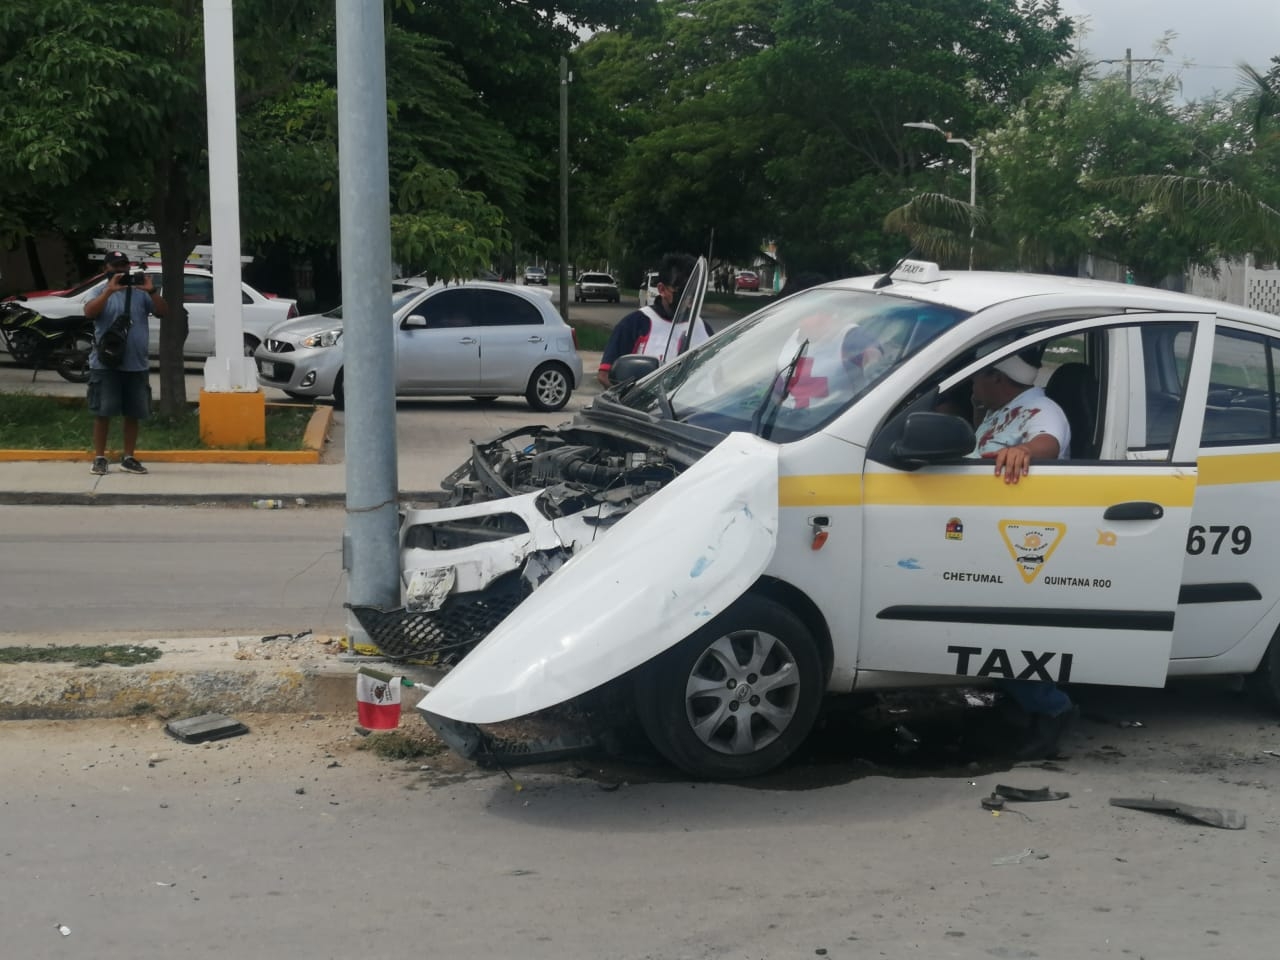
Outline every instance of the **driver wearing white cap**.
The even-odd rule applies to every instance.
[[[1070,452],[1070,427],[1063,409],[1034,384],[1040,369],[1040,356],[1036,350],[1024,350],[1003,359],[974,375],[972,385],[975,408],[986,413],[977,429],[977,444],[972,456],[995,459],[995,475],[1002,476],[1006,483],[1016,483],[1027,474],[1032,460],[1066,459]]]

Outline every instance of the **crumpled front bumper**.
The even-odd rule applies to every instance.
[[[543,516],[536,504],[539,494],[535,493],[470,505],[407,511],[401,530],[401,606],[388,609],[365,605],[348,605],[356,619],[380,651],[391,658],[416,659],[435,666],[453,666],[510,615],[547,578],[573,554],[591,543],[598,532],[599,517],[570,516],[553,519]],[[612,507],[594,512],[607,516],[618,508]]]
[[[350,605],[353,615],[380,651],[390,657],[419,659],[431,665],[450,666],[457,662],[509,615],[531,593],[532,587],[517,573],[504,576],[483,591],[449,596],[437,611],[411,610],[401,607],[385,610],[372,606]]]
[[[465,759],[471,760],[482,766],[510,766],[555,761],[579,755],[601,745],[601,740],[593,735],[568,732],[549,737],[513,742],[494,737],[475,724],[450,719],[422,709],[425,721],[445,744]]]

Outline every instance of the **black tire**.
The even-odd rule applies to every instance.
[[[243,352],[245,357],[252,358],[256,350],[261,342],[251,335],[245,334],[243,340]]]
[[[333,405],[335,410],[341,410],[345,409],[344,377],[344,371],[340,371],[336,377],[333,390]]]
[[[1280,713],[1280,629],[1272,639],[1255,672],[1246,678],[1246,686],[1250,694],[1264,707],[1274,712]]]
[[[794,613],[775,602],[749,593],[682,642],[638,669],[635,682],[636,708],[641,724],[656,749],[676,767],[696,778],[720,780],[759,776],[783,763],[807,737],[817,717],[824,687],[824,672],[818,646],[810,631]],[[763,681],[774,680],[763,693],[758,692]]]
[[[41,338],[35,333],[26,329],[18,329],[12,331],[7,343],[10,355],[14,362],[22,366],[32,366],[41,349]]]
[[[532,409],[543,412],[554,412],[563,408],[568,402],[572,393],[572,375],[564,365],[554,362],[543,363],[536,369],[531,377],[525,394],[526,400]]]
[[[55,358],[54,366],[58,374],[64,379],[73,383],[87,383],[89,379],[89,369],[90,355],[94,347],[93,335],[83,330],[71,335],[66,343],[59,345]]]
[[[474,395],[470,398],[477,403],[482,404],[491,404],[497,401],[498,397],[495,395]]]

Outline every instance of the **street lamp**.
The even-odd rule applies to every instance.
[[[970,231],[969,270],[973,270],[975,229],[974,211],[976,207],[976,168],[978,153],[978,148],[967,140],[955,137],[949,132],[930,122],[910,122],[902,124],[904,127],[931,130],[944,136],[947,142],[959,144],[969,149],[971,155],[970,172]]]

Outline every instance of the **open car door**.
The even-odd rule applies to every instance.
[[[697,346],[710,337],[710,331],[701,317],[701,310],[705,294],[708,272],[707,260],[703,257],[699,257],[682,293],[673,315],[668,344],[664,354],[664,362],[669,362],[687,350]]]
[[[883,456],[868,457],[863,496],[867,558],[862,594],[859,670],[1162,687],[1166,678],[1197,476],[1197,457],[1212,350],[1214,318],[1192,313],[1097,318],[1031,334],[974,362],[939,384],[951,388],[1001,357],[1072,331],[1092,331],[1106,347],[1098,372],[1103,381],[1102,446],[1095,459],[1039,462],[1015,485],[993,475],[992,460],[910,463]],[[1158,396],[1149,386],[1149,373],[1167,359],[1153,354],[1175,340],[1195,348],[1184,357],[1179,397]]]

